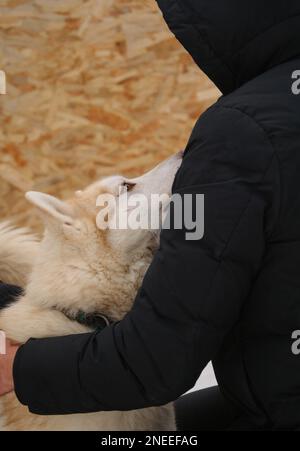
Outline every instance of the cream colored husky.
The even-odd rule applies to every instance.
[[[72,200],[64,202],[46,194],[38,193],[27,193],[27,199],[38,208],[45,222],[45,232],[43,240],[39,243],[23,231],[13,230],[6,224],[0,225],[0,279],[8,283],[16,283],[26,287],[25,295],[15,303],[0,312],[0,330],[4,331],[9,339],[19,343],[25,343],[30,337],[38,338],[83,333],[90,330],[87,326],[73,320],[79,311],[89,314],[97,312],[113,321],[119,320],[130,310],[136,294],[156,249],[158,233],[152,230],[100,230],[96,223],[96,218],[100,208],[96,206],[96,200],[100,194],[109,193],[116,197],[128,190],[128,197],[140,193],[148,197],[152,194],[170,193],[174,176],[181,163],[181,154],[176,154],[142,177],[130,180],[120,176],[114,176],[93,184],[83,191],[77,193]],[[172,405],[150,408],[127,412],[105,412],[47,417],[30,414],[26,408],[20,405],[13,393],[0,398],[0,430],[175,430],[174,410]]]

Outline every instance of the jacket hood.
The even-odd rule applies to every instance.
[[[224,94],[228,94],[243,84],[269,69],[277,65],[300,55],[300,0],[171,0],[156,0],[170,29],[191,55],[199,66]]]

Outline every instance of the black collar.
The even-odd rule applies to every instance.
[[[71,320],[79,322],[78,323],[88,327],[95,330],[100,331],[113,324],[114,321],[108,319],[105,315],[97,313],[85,313],[85,312],[81,310],[80,309],[74,317],[74,315],[70,315],[67,311],[62,312]]]

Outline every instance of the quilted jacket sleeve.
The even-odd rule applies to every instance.
[[[18,352],[14,368],[16,395],[33,412],[41,414],[56,414],[110,410],[125,410],[165,404],[191,388],[206,365],[215,356],[227,334],[238,320],[241,309],[251,289],[252,282],[260,268],[266,244],[276,221],[278,212],[278,201],[277,197],[278,173],[277,161],[270,143],[264,132],[251,118],[239,111],[217,105],[206,112],[197,123],[188,144],[182,166],[175,179],[173,191],[183,194],[205,194],[205,232],[202,240],[186,240],[186,230],[164,230],[161,235],[161,245],[145,277],[132,309],[121,322],[98,333],[28,341]]]

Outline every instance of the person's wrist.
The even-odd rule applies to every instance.
[[[14,361],[18,350],[18,345],[14,345],[7,341],[6,342],[5,350],[3,345],[2,347],[5,353],[0,355],[0,396],[8,393],[14,389],[13,372]],[[0,335],[3,337],[3,334]]]

